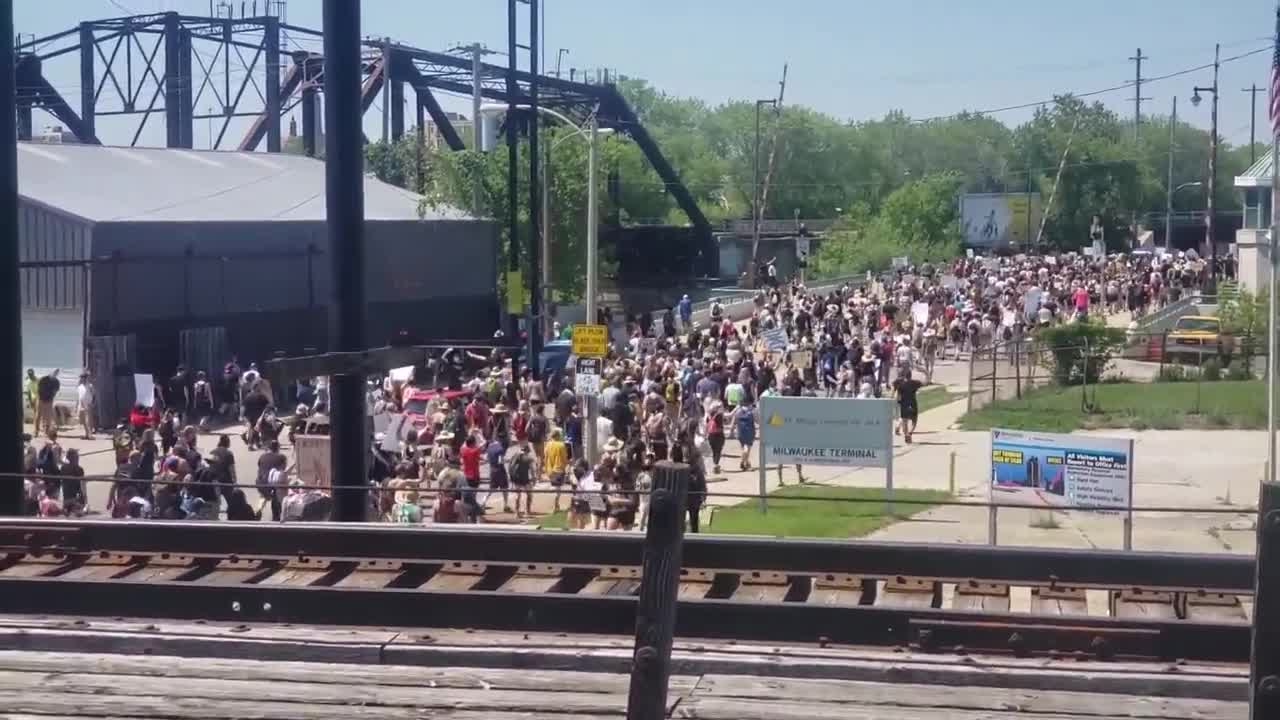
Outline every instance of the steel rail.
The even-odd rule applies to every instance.
[[[534,563],[583,568],[639,567],[644,537],[632,533],[507,530],[484,527],[409,527],[386,525],[283,524],[215,522],[0,520],[0,552],[80,554],[106,552],[127,555],[160,555],[292,557],[413,562],[465,561],[510,564]],[[979,581],[1053,587],[1138,588],[1177,591],[1250,594],[1254,586],[1254,558],[1242,555],[1165,553],[848,541],[773,539],[733,536],[691,535],[685,538],[683,567],[731,572],[768,571],[799,575],[843,574],[885,578],[914,577],[956,582]]]
[[[5,613],[110,617],[123,616],[196,620],[374,626],[440,627],[537,632],[627,634],[635,627],[636,599],[633,595],[583,595],[570,592],[512,592],[495,589],[456,591],[395,587],[379,588],[140,580],[86,580],[51,577],[0,577],[0,607]],[[1248,623],[1076,616],[1047,617],[1028,614],[871,605],[832,605],[799,601],[765,602],[724,599],[683,599],[678,602],[677,635],[691,637],[882,646],[915,646],[924,650],[946,652],[980,651],[1026,655],[1041,653],[1078,653],[1101,659],[1184,659],[1239,663],[1248,661],[1251,629]]]

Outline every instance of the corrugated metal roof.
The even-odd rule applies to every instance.
[[[89,145],[18,143],[19,196],[90,221],[274,221],[325,220],[325,167],[322,161],[292,154],[111,147]],[[419,216],[419,196],[366,175],[365,186],[365,216],[367,220],[469,219],[469,215],[454,208],[434,208]]]
[[[1272,162],[1272,151],[1269,146],[1243,174],[1236,176],[1234,184],[1237,187],[1270,187],[1274,176],[1274,170]]]

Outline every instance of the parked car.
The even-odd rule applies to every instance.
[[[1165,346],[1165,355],[1168,360],[1178,360],[1198,363],[1213,356],[1229,358],[1235,348],[1235,339],[1228,333],[1222,332],[1220,319],[1216,317],[1192,315],[1179,318],[1174,327],[1168,334]]]

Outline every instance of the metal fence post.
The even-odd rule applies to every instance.
[[[1014,340],[1014,355],[1015,377],[1015,392],[1018,399],[1022,398],[1021,361],[1022,346],[1020,337]]]
[[[1263,482],[1260,490],[1257,529],[1257,551],[1250,677],[1250,720],[1261,720],[1280,717],[1280,484]]]
[[[971,352],[968,377],[968,384],[966,396],[966,412],[971,412],[973,409],[973,397],[975,390],[974,386],[976,363],[975,365],[976,356],[976,352]]]
[[[991,348],[991,360],[992,376],[991,380],[992,386],[992,403],[994,404],[997,400],[998,376],[998,353],[999,349],[998,345],[993,341]]]
[[[680,567],[682,563],[683,518],[690,472],[688,465],[662,461],[655,466],[647,532],[643,553],[643,567],[637,610],[634,654],[626,717],[630,720],[658,720],[665,718],[670,668],[670,660],[675,626]]]

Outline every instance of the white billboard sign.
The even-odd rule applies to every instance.
[[[1022,193],[972,193],[961,196],[961,219],[965,245],[972,248],[999,249],[1014,247],[1027,247],[1033,240],[1039,222],[1040,202],[1038,195]]]

